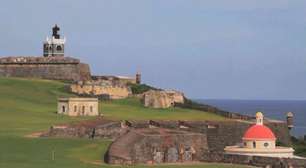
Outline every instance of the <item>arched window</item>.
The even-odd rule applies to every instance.
[[[256,143],[257,142],[253,141],[253,148],[256,148]]]
[[[56,47],[57,51],[61,51],[62,49],[62,47],[60,46],[58,46]]]
[[[77,112],[77,106],[75,104],[74,108],[74,112]]]
[[[65,106],[62,106],[62,112],[65,113]]]
[[[93,112],[93,108],[94,107],[90,106],[90,112]]]

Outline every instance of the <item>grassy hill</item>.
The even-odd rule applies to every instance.
[[[64,83],[55,81],[28,79],[6,78],[0,78],[0,167],[11,168],[36,168],[47,167],[45,168],[62,167],[68,168],[71,167],[76,168],[115,167],[106,165],[102,162],[103,155],[107,149],[107,147],[111,142],[107,140],[71,139],[47,138],[27,138],[24,136],[36,131],[47,130],[51,125],[61,123],[74,122],[90,118],[88,117],[70,117],[55,114],[56,108],[57,98],[63,96],[74,96],[64,91]],[[176,108],[164,109],[152,109],[142,107],[138,99],[130,98],[131,99],[102,102],[100,106],[100,110],[107,118],[116,119],[171,119],[175,120],[179,119],[194,120],[192,119],[203,120],[211,119],[218,120],[224,120],[224,118],[212,114],[194,110]],[[241,166],[232,165],[200,164],[202,165],[174,166],[167,165],[165,166],[154,166],[157,167],[179,167],[202,168],[220,168],[243,167]],[[139,168],[146,166],[133,166]]]

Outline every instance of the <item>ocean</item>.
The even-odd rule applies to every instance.
[[[306,100],[232,100],[210,99],[202,99],[200,100],[195,100],[201,103],[210,105],[218,107],[220,109],[232,112],[237,112],[242,114],[253,115],[258,111],[263,112],[265,117],[273,119],[286,120],[286,112],[293,112],[294,116],[294,128],[290,131],[293,136],[300,137],[306,135]]]

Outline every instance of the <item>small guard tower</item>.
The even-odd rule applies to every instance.
[[[64,45],[66,40],[64,36],[64,38],[60,38],[60,36],[58,32],[60,31],[60,29],[56,24],[52,29],[52,36],[51,38],[47,37],[46,40],[43,45],[43,53],[44,57],[57,56],[64,56]]]
[[[293,118],[294,116],[292,112],[288,112],[286,116],[288,129],[290,130],[294,127]]]
[[[136,84],[141,84],[141,74],[142,73],[138,72],[136,74]]]

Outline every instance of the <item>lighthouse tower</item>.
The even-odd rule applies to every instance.
[[[64,56],[64,45],[66,40],[64,36],[64,38],[60,38],[60,34],[59,36],[58,32],[60,29],[56,24],[52,29],[52,36],[51,38],[47,37],[46,40],[43,45],[43,53],[44,57],[57,56]]]

